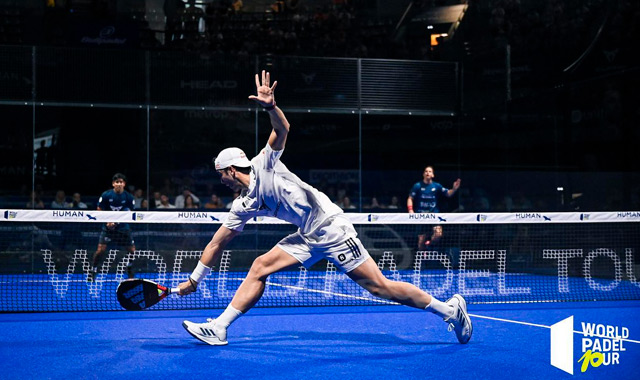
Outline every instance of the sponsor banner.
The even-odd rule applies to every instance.
[[[623,222],[640,222],[640,212],[630,211],[623,212],[559,213],[536,212],[516,213],[355,213],[346,213],[345,216],[355,224],[413,224],[417,223],[434,224],[525,224],[552,223],[600,223]],[[104,223],[109,222],[126,223],[173,223],[220,224],[224,222],[227,216],[227,212],[187,211],[119,211],[75,210],[11,210],[5,209],[1,211],[0,220],[15,222],[89,222]],[[286,224],[289,223],[272,217],[258,216],[249,221],[250,224]]]

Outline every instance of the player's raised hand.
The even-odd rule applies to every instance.
[[[274,81],[273,85],[270,84],[270,73],[263,70],[261,81],[258,74],[255,75],[255,79],[257,91],[257,95],[251,95],[247,98],[257,101],[261,106],[266,108],[275,106],[275,102],[274,91],[277,85],[277,81]]]

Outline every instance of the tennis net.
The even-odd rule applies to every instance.
[[[455,293],[463,294],[469,303],[491,303],[632,300],[640,299],[640,222],[640,212],[528,213],[447,214],[345,214],[354,224],[364,245],[388,278],[412,283],[439,298],[446,298]],[[228,214],[202,211],[143,212],[121,212],[74,210],[0,210],[0,312],[122,310],[115,298],[116,286],[128,276],[129,267],[138,278],[145,278],[173,287],[186,280],[196,265],[202,251]],[[270,249],[283,237],[297,229],[293,226],[272,218],[256,218],[248,223],[244,232],[231,242],[197,292],[185,297],[171,295],[152,309],[225,308],[256,257]],[[257,307],[284,306],[384,305],[390,302],[373,297],[325,260],[309,268],[293,267],[268,277],[265,293]],[[87,281],[92,259],[103,227],[108,222],[128,225],[135,243],[136,252],[128,252],[125,246],[110,245],[100,260],[94,282]],[[418,234],[432,242],[424,248],[417,249]],[[433,237],[435,229],[441,236]]]

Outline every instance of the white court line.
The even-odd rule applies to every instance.
[[[281,287],[310,292],[314,293],[318,293],[328,295],[345,298],[351,298],[361,300],[371,301],[381,303],[392,305],[400,305],[397,303],[380,299],[350,295],[320,290],[313,289],[309,289],[301,287],[274,283],[270,282],[266,282],[268,285]]]
[[[330,295],[338,297],[358,299],[388,304],[391,305],[400,305],[399,303],[373,298],[363,297],[344,294],[313,289],[309,289],[301,287],[274,283],[270,282],[265,283],[272,286],[276,286],[311,292]],[[477,318],[493,320],[503,322],[526,325],[536,327],[550,329],[551,326],[544,325],[506,319],[473,314],[469,313],[470,316]],[[620,338],[622,339],[614,339],[628,342],[640,344],[639,340],[626,339]],[[588,336],[591,337],[611,339],[611,337],[593,334]],[[574,333],[582,335],[587,335],[583,332],[574,330]]]
[[[531,323],[506,319],[501,318],[491,317],[474,314],[469,313],[469,316],[472,316],[476,318],[486,319],[517,324],[519,324],[550,329],[551,326],[544,325]],[[602,338],[609,339],[619,340],[628,342],[640,344],[640,341],[636,340],[620,338],[621,339],[616,339],[603,335],[594,334],[590,334],[588,337]],[[574,333],[587,336],[587,335],[583,331],[579,331],[573,330]]]

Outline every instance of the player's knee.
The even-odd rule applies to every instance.
[[[249,271],[248,276],[249,276],[255,279],[264,280],[269,275],[268,270],[268,263],[265,255],[261,255],[255,259]]]

